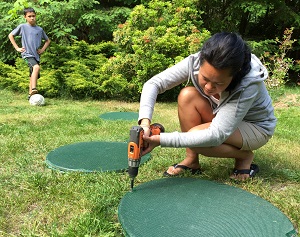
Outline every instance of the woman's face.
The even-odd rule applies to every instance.
[[[228,86],[231,82],[233,78],[234,77],[230,75],[230,69],[217,69],[215,68],[207,62],[204,62],[200,68],[199,71],[198,78],[198,82],[201,87],[206,95],[210,96],[223,92]]]

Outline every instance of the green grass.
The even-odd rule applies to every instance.
[[[123,236],[122,228],[118,220],[118,205],[125,193],[129,191],[129,179],[127,173],[84,173],[72,172],[62,173],[48,168],[45,164],[45,158],[49,152],[61,146],[77,142],[94,141],[127,141],[130,127],[137,124],[129,121],[105,121],[98,118],[100,114],[112,111],[138,111],[139,103],[128,103],[116,101],[82,101],[47,99],[47,105],[43,107],[30,106],[26,98],[26,94],[22,95],[3,90],[0,93],[0,228],[0,236]],[[300,99],[300,87],[272,92],[278,120],[278,125],[274,136],[267,145],[256,151],[255,162],[260,165],[261,171],[254,180],[240,183],[231,182],[228,178],[233,166],[233,161],[229,159],[221,159],[201,158],[201,162],[205,172],[199,178],[212,180],[241,188],[259,196],[269,201],[287,215],[297,229],[300,225]],[[152,159],[141,167],[136,181],[136,185],[156,179],[160,179],[164,170],[170,165],[183,159],[185,153],[184,149],[158,148],[152,152]],[[157,103],[153,122],[158,122],[164,125],[167,131],[179,130],[177,115],[176,103]]]

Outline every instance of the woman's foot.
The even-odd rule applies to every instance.
[[[254,164],[251,164],[249,169],[245,169],[241,170],[234,169],[233,173],[231,177],[234,177],[231,179],[237,180],[241,180],[241,181],[245,180],[249,178],[253,178],[259,171],[259,169],[258,165]],[[236,178],[239,174],[240,176],[240,178]],[[246,176],[241,176],[241,175],[245,175]]]
[[[177,169],[182,169],[182,171],[176,174],[171,174],[166,171],[162,175],[166,177],[177,176],[182,173],[186,171],[190,172],[192,175],[201,174],[202,172],[200,168],[194,169],[188,167],[184,165],[176,164],[174,164],[173,167],[174,169],[172,170]]]
[[[249,151],[249,156],[245,158],[241,159],[235,159],[235,166],[234,171],[230,176],[231,179],[243,181],[252,177],[251,174],[251,168],[252,162],[254,158],[254,155],[252,151]]]
[[[193,174],[200,174],[201,172],[201,171],[200,167],[199,162],[188,162],[189,161],[184,160],[178,164],[175,164],[169,167],[167,171],[164,172],[164,176],[176,176],[183,173],[185,171],[189,171]]]

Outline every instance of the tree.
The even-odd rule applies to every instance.
[[[289,1],[283,0],[251,0],[247,1],[239,0],[203,0],[198,2],[198,8],[203,11],[202,18],[204,23],[204,27],[208,29],[213,33],[219,32],[221,30],[238,32],[247,38],[256,39],[273,39],[277,37],[281,37],[283,31],[287,28],[294,27],[294,37],[299,39],[300,21],[300,0],[294,0]]]

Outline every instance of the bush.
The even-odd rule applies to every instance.
[[[265,82],[269,89],[281,87],[289,81],[289,70],[292,69],[297,72],[298,62],[287,56],[288,51],[292,49],[292,45],[297,40],[292,40],[291,37],[293,32],[293,28],[290,29],[286,29],[281,40],[277,38],[274,40],[266,40],[258,42],[250,41],[248,42],[252,49],[252,52],[258,56],[267,68],[269,73],[269,77]]]
[[[28,91],[29,83],[29,71],[27,66],[24,60],[20,58],[19,57],[16,61],[16,65],[15,67],[5,64],[0,61],[0,87],[1,89],[6,88],[13,91],[27,92]]]
[[[109,55],[113,48],[111,43],[100,44],[96,45],[90,45],[83,41],[77,42],[75,40],[72,46],[51,45],[51,49],[44,55],[43,59],[46,59],[47,63],[45,65],[46,70],[45,71],[39,82],[39,89],[49,97],[59,96],[70,97],[77,99],[88,97],[93,98],[101,98],[101,92],[99,84],[99,68],[109,60],[101,53],[102,49],[106,55]]]
[[[120,47],[120,51],[116,55],[116,61],[121,65],[126,65],[126,68],[119,66],[115,66],[113,72],[121,75],[129,84],[136,83],[136,85],[129,88],[135,88],[131,95],[137,100],[143,85],[146,81],[156,74],[176,63],[176,59],[182,59],[190,54],[198,51],[203,43],[211,34],[206,30],[202,28],[201,13],[196,10],[196,1],[188,0],[183,2],[179,1],[172,1],[168,2],[158,1],[153,1],[149,2],[148,6],[142,5],[136,6],[131,13],[125,24],[120,24],[118,30],[114,32],[114,41]],[[172,100],[177,97],[180,88],[178,87],[165,93],[160,99],[165,100]]]
[[[106,43],[103,45],[100,44],[92,46],[83,41],[76,42],[71,46],[66,46],[54,44],[41,56],[41,77],[38,81],[38,91],[48,97],[71,97],[77,99],[87,97],[96,98],[100,98],[101,90],[99,83],[99,68],[109,60],[100,52],[104,50],[106,55],[108,55],[114,51],[113,43]],[[28,91],[29,79],[28,67],[22,58],[17,58],[16,63],[14,67],[3,63],[1,63],[0,76],[0,88],[7,88],[16,91],[23,92]]]
[[[53,43],[41,58],[41,77],[38,82],[38,89],[48,97],[64,96],[78,99],[88,97],[98,99],[104,98],[134,101],[138,100],[144,83],[152,77],[191,54],[197,52],[201,47],[203,42],[210,36],[210,32],[202,28],[201,12],[196,11],[196,5],[198,1],[193,0],[179,1],[160,1],[154,0],[144,5],[138,5],[132,10],[128,19],[124,24],[119,24],[118,28],[114,33],[114,41],[91,45],[84,41],[72,41],[72,45],[60,45]],[[300,67],[291,58],[287,57],[287,52],[291,49],[294,42],[291,38],[293,28],[285,30],[282,40],[277,39],[258,42],[249,42],[255,54],[259,56],[270,72],[270,76],[266,83],[268,87],[279,87],[288,80],[288,70],[293,66],[297,71]],[[24,61],[18,57],[15,67],[3,65],[0,70],[0,87],[23,92],[28,89],[28,78],[27,74],[28,68]],[[159,100],[175,100],[182,86],[178,86],[159,96]]]
[[[292,46],[295,41],[291,39],[291,36],[293,32],[293,28],[289,29],[285,29],[283,37],[282,40],[277,39],[275,40],[278,45],[279,45],[278,48],[277,52],[273,53],[266,51],[261,57],[262,60],[267,67],[269,72],[269,77],[265,82],[268,88],[276,88],[284,85],[289,80],[288,77],[288,71],[293,67],[294,61],[294,60],[288,57],[287,58],[287,53],[291,48],[292,50]]]

